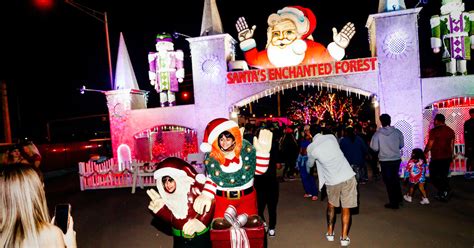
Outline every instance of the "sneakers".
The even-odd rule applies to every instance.
[[[349,246],[350,242],[350,239],[351,238],[347,237],[344,239],[343,240],[341,236],[340,240],[341,246]]]
[[[404,195],[403,197],[405,200],[406,201],[411,203],[412,201],[412,197],[408,195]]]
[[[420,201],[420,204],[425,205],[430,203],[428,199],[429,198],[422,198],[422,201]]]
[[[330,242],[334,241],[334,233],[331,234],[327,233],[325,234],[327,241],[332,241]]]
[[[270,229],[268,232],[268,235],[271,237],[275,237],[275,233],[276,234],[274,229]]]
[[[316,196],[312,196],[311,199],[313,201],[317,201],[318,199],[318,197]]]
[[[306,198],[310,198],[313,196],[310,194],[304,194],[304,196],[302,197]]]

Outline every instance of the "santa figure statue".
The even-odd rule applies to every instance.
[[[313,39],[312,34],[316,27],[316,17],[310,9],[299,6],[292,6],[284,8],[269,16],[268,20],[267,39],[266,51],[257,51],[256,44],[253,36],[256,26],[254,26],[250,29],[245,19],[241,16],[237,21],[236,26],[240,43],[240,47],[244,54],[246,60],[249,65],[256,68],[262,68],[292,66],[300,64],[311,64],[331,62],[337,60],[341,60],[345,55],[345,49],[348,45],[355,32],[355,28],[352,23],[348,22],[338,34],[336,27],[332,29],[334,41],[329,44],[327,48]]]
[[[211,247],[209,228],[212,218],[214,207],[213,203],[209,207],[209,211],[201,214],[196,213],[193,208],[194,201],[202,192],[206,178],[203,174],[197,174],[194,168],[182,159],[171,157],[165,159],[157,165],[157,169],[154,173],[158,192],[153,189],[147,190],[147,193],[151,199],[148,208],[159,218],[170,223],[172,227],[172,232],[174,239],[174,247],[202,247],[204,248]]]
[[[223,118],[218,118],[211,121],[207,126],[205,130],[203,142],[200,147],[201,151],[206,152],[204,163],[206,167],[207,177],[203,192],[196,200],[194,204],[195,210],[199,213],[203,213],[208,210],[214,198],[216,204],[212,229],[225,229],[230,227],[230,223],[224,218],[224,214],[229,205],[235,206],[237,214],[247,214],[249,217],[245,227],[254,227],[262,224],[261,220],[258,216],[256,197],[256,193],[254,187],[254,175],[264,174],[268,168],[272,137],[272,133],[268,130],[262,129],[259,134],[259,138],[255,137],[252,145],[242,137],[243,129],[239,130],[238,124],[233,121]]]
[[[434,53],[439,53],[442,46],[443,48],[442,60],[446,63],[446,74],[452,76],[456,75],[457,73],[461,75],[467,75],[466,60],[470,60],[470,50],[474,48],[474,44],[472,41],[474,38],[474,27],[472,24],[474,21],[474,12],[465,12],[465,7],[462,0],[442,0],[441,12],[441,16],[435,15],[431,17],[430,21],[432,33],[431,42],[431,46]]]
[[[175,92],[179,92],[179,87],[178,83],[182,83],[184,76],[184,70],[183,65],[184,55],[181,50],[174,51],[174,45],[170,34],[164,33],[156,36],[156,52],[150,52],[148,56],[149,68],[149,74],[150,84],[153,85],[160,96],[160,101],[161,107],[170,106],[175,106],[176,104]]]

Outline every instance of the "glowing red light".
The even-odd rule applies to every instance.
[[[183,98],[188,98],[188,94],[189,93],[185,92],[181,95],[183,95]]]
[[[53,6],[53,2],[54,4],[53,0],[34,0],[34,5],[38,8],[42,10],[48,10],[52,8]]]

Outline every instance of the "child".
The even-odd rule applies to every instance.
[[[422,194],[422,201],[419,202],[422,204],[429,204],[429,200],[428,200],[426,192],[424,188],[425,180],[426,167],[427,167],[426,159],[423,151],[419,148],[415,148],[412,152],[411,158],[408,162],[405,173],[405,178],[408,177],[410,185],[409,191],[405,196],[404,194],[404,199],[408,202],[412,202],[412,198],[414,191],[414,187],[418,184],[419,189]]]

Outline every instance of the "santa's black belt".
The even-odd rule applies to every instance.
[[[247,195],[253,192],[254,190],[253,186],[248,188],[244,190],[234,191],[226,191],[216,190],[216,195],[230,199],[240,199],[240,197]]]

